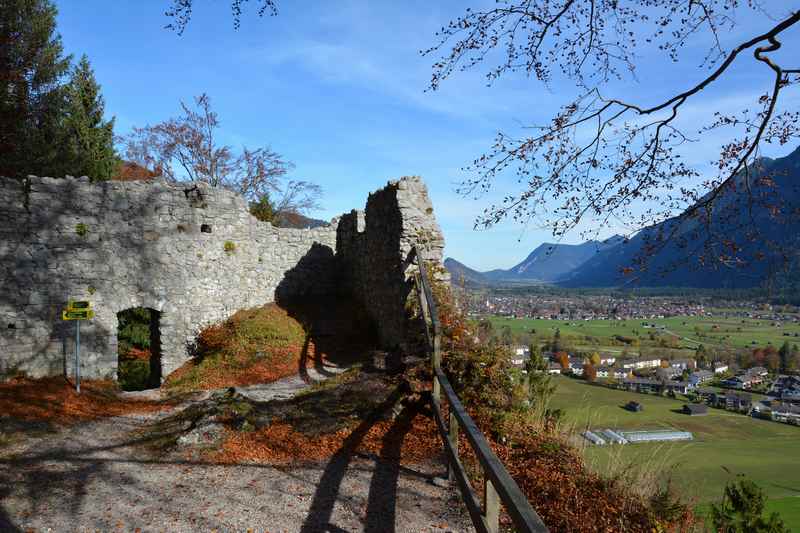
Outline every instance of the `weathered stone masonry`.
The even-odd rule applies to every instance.
[[[391,182],[384,188],[369,195],[365,212],[354,211],[341,217],[337,234],[337,256],[347,277],[350,291],[363,302],[368,313],[379,327],[378,331],[382,344],[389,348],[404,347],[407,340],[405,314],[407,301],[413,286],[410,279],[415,269],[411,252],[413,246],[418,245],[427,261],[441,263],[443,258],[444,239],[433,214],[433,209],[424,184],[419,178],[407,178],[396,182]]]
[[[308,230],[277,228],[252,217],[242,196],[203,184],[169,183],[163,181],[90,183],[87,179],[28,178],[24,181],[0,178],[0,366],[0,377],[21,371],[36,377],[72,372],[74,323],[61,321],[61,311],[69,298],[91,300],[97,317],[82,324],[82,374],[89,377],[115,377],[117,362],[117,312],[133,307],[146,307],[159,311],[163,376],[177,368],[189,357],[188,349],[201,326],[221,320],[240,309],[275,301],[276,296],[287,299],[346,289],[367,305],[386,348],[402,345],[405,324],[404,305],[409,292],[407,254],[415,241],[425,244],[429,260],[442,261],[443,241],[424,185],[419,178],[404,178],[369,196],[365,213],[352,212],[329,226]]]

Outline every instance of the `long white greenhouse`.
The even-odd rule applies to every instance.
[[[586,430],[582,434],[585,438],[594,444],[602,446],[611,443],[622,444],[667,441],[676,441],[693,440],[693,436],[692,432],[669,430],[622,431],[624,430],[603,429],[601,430]]]
[[[641,442],[693,440],[692,432],[678,431],[656,430],[658,431],[624,431],[620,433],[631,443]]]

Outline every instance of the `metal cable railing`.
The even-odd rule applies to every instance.
[[[501,502],[518,532],[544,533],[549,531],[527,499],[493,451],[485,437],[467,412],[441,368],[441,326],[424,260],[416,246],[412,252],[420,270],[416,278],[417,292],[425,324],[425,331],[431,356],[433,375],[433,389],[431,399],[436,423],[446,452],[449,478],[457,482],[464,501],[476,530],[482,533],[496,533],[499,529],[499,519]],[[479,501],[459,457],[458,444],[459,431],[463,431],[483,470],[484,495],[483,502]],[[442,413],[442,396],[449,406],[449,421],[445,423]]]

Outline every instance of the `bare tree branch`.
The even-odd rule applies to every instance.
[[[499,132],[491,149],[466,168],[471,174],[458,191],[475,197],[491,189],[498,177],[513,172],[522,190],[506,194],[501,203],[487,207],[475,224],[487,228],[508,217],[524,224],[534,220],[551,229],[557,238],[578,227],[588,217],[597,222],[591,233],[620,222],[637,230],[671,219],[663,235],[653,235],[647,252],[656,253],[677,236],[687,237],[687,226],[693,239],[699,239],[698,224],[706,233],[704,261],[713,257],[726,266],[742,260],[735,255],[743,246],[723,237],[724,243],[716,242],[712,222],[721,220],[719,205],[725,194],[753,195],[766,204],[763,184],[750,187],[750,171],[758,168],[759,146],[765,142],[784,144],[798,138],[797,111],[776,112],[781,93],[799,82],[795,68],[782,68],[770,56],[781,47],[780,35],[800,22],[800,11],[795,10],[775,20],[770,29],[725,51],[719,37],[736,26],[734,14],[741,5],[763,16],[763,7],[753,0],[507,0],[486,11],[470,11],[451,22],[438,33],[439,43],[421,54],[444,53],[434,64],[430,87],[433,91],[454,72],[469,69],[503,56],[485,75],[489,83],[508,72],[522,71],[548,84],[555,68],[575,83],[581,94],[558,112],[548,124],[531,128],[536,133],[519,139]],[[713,124],[695,132],[699,136],[712,129],[733,128],[744,136],[725,145],[719,159],[717,177],[697,183],[698,173],[681,159],[681,146],[696,139],[676,125],[687,104],[732,71],[735,60],[747,51],[772,70],[770,93],[756,98],[762,110],[752,117],[717,117]],[[711,43],[702,64],[711,70],[698,82],[656,104],[646,105],[603,96],[602,87],[609,79],[621,77],[626,71],[635,76],[637,49],[644,44],[654,44],[676,62],[691,36],[709,36]],[[729,213],[727,227],[739,212]]]
[[[164,176],[173,181],[204,181],[215,187],[223,187],[241,194],[252,203],[263,199],[279,198],[272,209],[276,215],[285,212],[302,213],[318,208],[322,188],[310,182],[299,180],[283,181],[294,165],[268,147],[249,149],[245,147],[236,155],[230,146],[217,144],[216,133],[220,126],[217,114],[212,110],[209,97],[205,93],[194,99],[194,108],[181,102],[182,116],[169,119],[156,125],[133,129],[133,133],[124,139],[128,159]]]
[[[178,33],[179,36],[183,34],[192,18],[194,1],[192,0],[172,0],[172,6],[164,13],[171,21],[164,27]],[[277,2],[274,0],[258,0],[259,6],[257,10],[258,17],[262,17],[266,14],[273,16],[278,15]],[[234,29],[239,29],[244,6],[250,0],[230,0],[234,24]]]

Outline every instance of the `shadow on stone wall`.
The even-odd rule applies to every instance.
[[[285,272],[283,278],[278,285],[275,291],[275,301],[279,304],[300,298],[323,296],[336,292],[340,277],[333,248],[315,242],[295,266]]]
[[[306,336],[299,363],[299,373],[304,379],[308,378],[307,368],[312,367],[325,376],[324,361],[340,366],[369,361],[378,344],[377,331],[364,309],[351,294],[343,282],[337,258],[330,247],[314,244],[307,254],[301,259],[295,267],[286,272],[276,291],[276,303],[304,326]]]
[[[63,375],[71,380],[74,374],[75,322],[62,320],[61,312],[69,299],[88,299],[94,303],[96,318],[81,324],[82,377],[115,379],[117,367],[116,313],[132,305],[121,305],[119,296],[122,292],[134,306],[159,307],[151,286],[136,282],[120,288],[109,267],[112,260],[107,249],[97,243],[111,238],[129,252],[130,261],[135,262],[136,280],[156,280],[160,250],[145,238],[143,228],[132,227],[120,232],[109,226],[99,225],[107,212],[113,211],[115,199],[107,182],[92,184],[93,196],[87,200],[98,207],[94,213],[86,209],[85,180],[66,180],[58,183],[58,196],[47,192],[57,186],[37,180],[31,192],[26,190],[21,181],[4,180],[7,212],[0,219],[12,217],[14,223],[0,230],[0,273],[5,278],[0,285],[0,341],[4,341],[7,353],[0,356],[0,379],[17,374],[46,375]],[[154,189],[142,198],[142,205],[157,205],[160,191]],[[166,238],[181,231],[176,228],[167,232],[161,231],[160,238]],[[78,234],[76,226],[85,222],[86,234]],[[69,222],[64,222],[66,212],[72,217]],[[53,283],[52,279],[60,277],[64,281]]]
[[[62,373],[74,346],[73,325],[61,322],[61,310],[70,298],[93,301],[96,317],[82,328],[87,377],[116,377],[118,312],[131,307],[148,307],[161,313],[162,371],[167,374],[185,362],[196,330],[242,308],[269,301],[274,292],[276,302],[292,310],[303,300],[333,301],[323,313],[315,303],[311,311],[297,311],[298,317],[319,324],[314,331],[327,329],[317,312],[330,317],[345,312],[334,310],[346,297],[348,306],[356,306],[348,295],[353,295],[379,331],[381,347],[395,351],[406,349],[408,337],[405,313],[411,289],[407,256],[411,246],[434,236],[439,261],[443,244],[424,185],[419,179],[405,178],[371,194],[364,212],[354,212],[341,218],[333,244],[333,231],[302,235],[299,230],[283,230],[274,235],[261,235],[255,225],[238,225],[235,210],[245,205],[230,193],[154,182],[149,184],[90,183],[82,179],[33,178],[27,185],[0,177],[0,200],[7,208],[0,212],[0,348],[0,376],[20,371],[37,377]],[[233,251],[239,238],[245,241],[239,263]],[[220,256],[223,245],[234,244],[229,255]],[[228,235],[212,225],[236,227]],[[216,253],[202,253],[213,244]],[[301,254],[306,254],[289,269]]]

